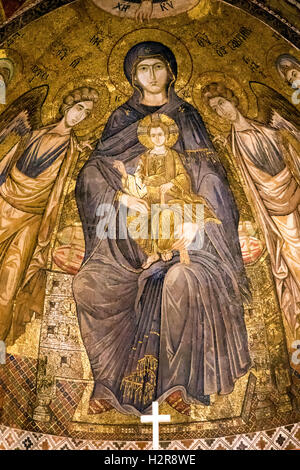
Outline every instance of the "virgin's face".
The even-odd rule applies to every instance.
[[[150,138],[154,145],[157,147],[163,146],[166,140],[166,137],[163,130],[159,127],[155,128],[152,128],[150,131]]]
[[[234,121],[236,120],[238,115],[238,111],[234,104],[230,101],[222,97],[214,97],[209,100],[209,104],[212,109],[222,118],[233,122]]]
[[[93,108],[93,102],[91,101],[84,101],[76,104],[66,111],[65,116],[65,120],[66,124],[70,127],[73,127],[78,124],[90,115]]]
[[[295,69],[291,69],[286,72],[286,78],[290,85],[292,85],[294,82],[299,81],[298,86],[297,84],[296,88],[300,88],[300,70]]]
[[[167,67],[163,61],[159,59],[155,58],[150,58],[139,62],[136,68],[136,72],[135,79],[138,85],[145,91],[152,94],[159,94],[166,90],[167,85],[168,81],[168,72]]]

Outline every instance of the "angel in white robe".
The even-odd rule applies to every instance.
[[[232,124],[231,134],[229,138],[219,138],[223,144],[229,143],[242,174],[249,196],[252,200],[263,231],[266,244],[270,257],[280,305],[285,316],[292,335],[296,337],[300,322],[300,186],[299,182],[300,172],[300,135],[299,131],[300,115],[296,108],[270,87],[257,82],[250,82],[251,89],[256,94],[258,105],[258,115],[256,120],[249,119],[242,114],[238,108],[239,102],[233,91],[220,82],[215,82],[203,87],[202,96],[206,104],[216,112],[219,116]]]

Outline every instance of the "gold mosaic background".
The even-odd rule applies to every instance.
[[[203,0],[193,9],[180,15],[157,19],[141,24],[132,19],[112,15],[96,7],[92,1],[80,0],[56,10],[36,20],[8,38],[3,45],[3,54],[13,58],[17,66],[16,74],[8,89],[8,103],[31,88],[47,83],[49,90],[42,117],[44,126],[54,121],[63,95],[73,88],[88,83],[99,90],[101,97],[92,117],[75,130],[80,141],[98,139],[108,118],[114,109],[127,100],[130,91],[122,70],[124,55],[133,44],[146,39],[159,40],[174,50],[179,66],[179,75],[176,87],[179,95],[199,109],[211,135],[227,135],[229,129],[211,115],[200,99],[200,88],[213,79],[223,79],[230,83],[239,97],[245,114],[253,119],[257,113],[256,101],[248,82],[254,80],[267,84],[290,100],[291,90],[279,80],[274,63],[279,54],[288,53],[300,59],[300,52],[290,43],[262,22],[240,10],[222,2]],[[26,331],[8,351],[10,355],[35,361],[35,380],[29,413],[38,424],[36,430],[52,433],[119,439],[150,439],[151,429],[145,425],[138,428],[138,418],[121,414],[100,404],[98,410],[89,411],[89,398],[92,386],[90,367],[80,336],[71,286],[72,276],[63,273],[49,257],[46,298],[43,318],[33,318]],[[253,300],[245,313],[253,366],[248,374],[238,381],[233,393],[228,396],[214,396],[210,407],[194,405],[187,411],[175,399],[161,406],[159,411],[171,414],[173,424],[164,426],[164,436],[169,439],[192,435],[196,437],[203,433],[212,436],[257,429],[299,421],[299,385],[296,379],[290,376],[287,345],[291,340],[284,324],[277,300],[268,257],[266,250],[260,259],[247,267],[247,273],[252,284]],[[72,178],[68,183],[52,243],[52,250],[59,246],[66,227],[80,227],[74,195],[76,176],[90,154],[86,151],[81,154]],[[257,237],[263,240],[252,207],[248,200],[240,173],[234,162],[231,154],[219,147],[220,157],[226,169],[243,221],[251,221]],[[81,390],[63,429],[55,425],[51,405],[57,398],[57,387],[62,381]],[[12,417],[6,424],[17,427],[32,428],[32,424],[7,408]],[[0,149],[2,155],[12,144],[14,139],[9,139]],[[48,325],[56,325],[50,334]],[[285,5],[287,11],[293,7]]]

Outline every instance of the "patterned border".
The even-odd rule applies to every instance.
[[[170,442],[164,441],[160,443],[161,449],[166,450],[293,450],[300,449],[300,423],[249,434],[242,434],[211,439],[183,440],[178,440]],[[108,441],[84,440],[31,432],[15,429],[0,425],[0,450],[115,450],[151,450],[151,443],[143,441]]]

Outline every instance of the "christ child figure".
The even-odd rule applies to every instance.
[[[139,140],[148,150],[141,156],[136,170],[133,175],[128,174],[122,161],[116,160],[113,165],[122,174],[122,184],[124,193],[146,201],[149,210],[146,219],[147,225],[150,229],[145,238],[135,238],[137,242],[148,256],[142,267],[146,269],[160,259],[167,261],[171,260],[173,256],[172,248],[179,234],[183,221],[194,222],[201,211],[197,211],[197,205],[202,205],[205,211],[201,213],[202,220],[220,223],[203,198],[192,192],[190,178],[177,151],[171,148],[176,142],[178,138],[178,127],[172,119],[164,115],[155,114],[142,119],[138,129]],[[190,262],[187,249],[181,249],[179,253],[181,262],[186,264]],[[135,216],[127,216],[128,226]],[[152,210],[154,206],[156,210]]]

